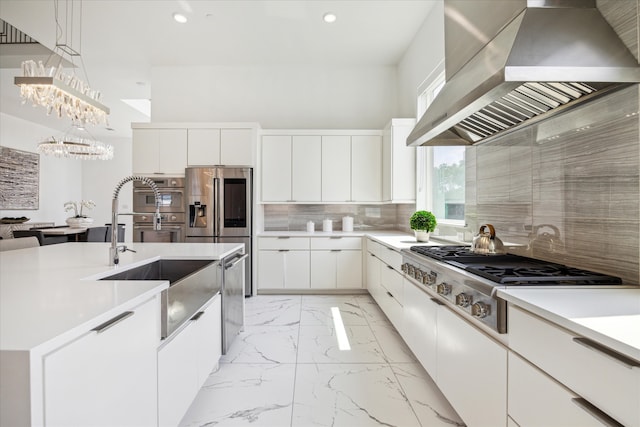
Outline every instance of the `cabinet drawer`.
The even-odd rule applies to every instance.
[[[386,291],[383,287],[382,291],[379,295],[379,297],[376,301],[381,309],[397,330],[400,331],[404,330],[403,323],[404,319],[403,312],[403,308],[401,304],[396,300],[395,296],[393,296]]]
[[[640,426],[640,412],[637,407],[640,400],[640,366],[633,367],[620,361],[618,357],[608,355],[593,347],[592,343],[575,334],[535,316],[517,307],[509,305],[509,342],[512,349],[573,391],[622,424],[629,426]]]
[[[317,249],[318,250],[339,250],[343,249],[348,250],[361,250],[362,244],[362,238],[358,237],[315,237],[310,239],[311,250]]]
[[[383,245],[371,239],[367,239],[367,244],[366,242],[367,247],[367,251],[374,254],[377,258],[381,257],[379,255],[383,248],[384,249]]]
[[[389,265],[399,272],[401,271],[402,259],[402,255],[395,250],[383,245],[379,245],[381,246],[379,254],[379,258],[385,263]]]
[[[388,291],[389,291],[398,302],[401,306],[403,303],[403,276],[387,265],[383,264],[381,266],[380,277],[381,285]]]
[[[288,250],[309,250],[309,238],[299,237],[260,237],[258,240],[258,249],[263,250],[281,250],[279,249]]]
[[[574,403],[573,399],[578,397],[558,383],[514,353],[509,351],[508,360],[508,414],[520,427],[535,426],[547,426],[556,425],[566,427],[592,427],[603,426],[599,421]]]

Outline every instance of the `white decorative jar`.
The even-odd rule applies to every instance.
[[[430,232],[422,230],[414,230],[417,242],[429,242],[429,238]]]
[[[66,221],[67,225],[72,228],[82,228],[89,227],[94,221],[94,219],[89,217],[70,217],[66,219]]]

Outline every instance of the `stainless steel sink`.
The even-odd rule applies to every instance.
[[[116,273],[99,280],[168,280],[171,286],[162,292],[162,308],[161,315],[162,339],[167,338],[193,317],[203,306],[207,302],[221,290],[222,282],[222,273],[219,261],[203,260],[183,260],[163,259]]]
[[[101,280],[168,280],[171,286],[180,280],[214,262],[209,260],[182,260],[162,259],[117,273],[100,279]]]

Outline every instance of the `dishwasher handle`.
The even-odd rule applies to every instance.
[[[228,263],[224,262],[224,269],[227,270],[234,267],[235,265],[244,260],[250,255],[248,254],[238,254],[232,262]]]

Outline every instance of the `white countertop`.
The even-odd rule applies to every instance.
[[[96,279],[130,268],[160,259],[198,259],[219,260],[241,248],[243,244],[167,243],[127,243],[128,248],[138,251],[120,253],[120,266],[108,266],[109,243],[66,243],[11,251],[0,252],[0,350],[31,350],[39,346],[48,346],[87,330],[88,325],[94,326],[142,302],[169,286],[167,281],[100,281]]]
[[[537,315],[561,326],[577,334],[596,341],[636,360],[640,360],[640,288],[632,289],[530,289],[518,289],[511,288],[498,290],[498,296]]]

